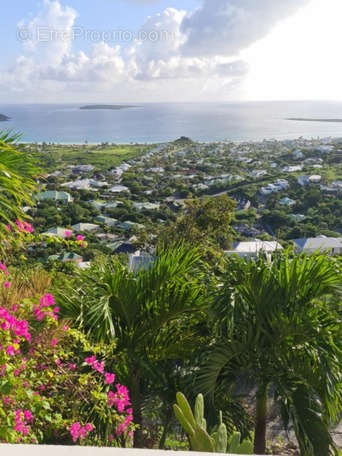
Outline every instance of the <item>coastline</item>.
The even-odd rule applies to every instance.
[[[294,121],[311,122],[318,122],[335,123],[342,123],[342,119],[329,119],[303,118],[299,118],[295,117],[293,118],[285,118],[284,120],[290,121]]]

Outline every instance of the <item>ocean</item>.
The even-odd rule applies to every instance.
[[[22,134],[22,141],[26,142],[75,144],[88,142],[96,144],[106,142],[118,144],[129,143],[152,143],[172,141],[182,136],[187,136],[194,140],[206,142],[225,140],[236,141],[260,141],[264,139],[282,139],[329,137],[342,137],[342,123],[294,121],[284,119],[291,118],[342,119],[342,102],[319,102],[315,101],[287,102],[202,103],[136,103],[127,109],[117,110],[80,110],[81,104],[0,104],[0,113],[10,117],[9,121],[0,123],[0,130],[10,129]]]

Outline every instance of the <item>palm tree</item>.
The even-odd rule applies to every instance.
[[[290,257],[289,252],[276,257],[271,263],[264,258],[248,262],[236,258],[230,261],[224,281],[217,296],[213,314],[215,339],[207,354],[204,364],[197,377],[198,390],[206,393],[208,399],[214,400],[214,395],[223,396],[230,392],[230,387],[245,375],[250,379],[255,387],[255,424],[254,453],[265,454],[268,401],[271,385],[285,425],[292,424],[303,456],[326,456],[335,453],[335,448],[329,432],[329,423],[338,417],[341,407],[342,354],[341,331],[341,312],[339,306],[334,304],[333,295],[341,292],[342,277],[340,263],[324,254]]]
[[[162,380],[162,363],[166,361],[178,360],[189,356],[194,347],[199,345],[200,339],[195,337],[197,326],[205,314],[204,287],[202,283],[203,267],[199,250],[182,245],[157,252],[156,259],[146,268],[142,268],[135,274],[114,258],[111,262],[99,265],[88,272],[82,273],[76,286],[59,293],[59,300],[64,316],[71,317],[92,339],[109,343],[116,339],[116,348],[113,354],[115,358],[115,371],[119,379],[130,388],[134,422],[141,427],[134,434],[134,446],[142,447],[142,391],[144,384]]]
[[[33,178],[37,173],[37,169],[34,164],[32,157],[25,153],[16,149],[13,142],[18,139],[18,135],[11,135],[10,132],[0,133],[0,221],[6,224],[11,224],[17,219],[21,220],[26,217],[23,209],[23,205],[28,205],[33,204],[32,193],[36,187],[36,183]]]

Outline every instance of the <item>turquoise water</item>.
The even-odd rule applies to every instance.
[[[137,104],[129,109],[119,110],[79,110],[82,104],[10,105],[0,104],[0,113],[10,116],[11,120],[0,124],[0,129],[11,128],[16,132],[22,133],[22,141],[29,142],[81,143],[87,142],[92,143],[111,142],[109,143],[147,143],[164,142],[176,139],[183,135],[199,141],[216,141],[221,140],[244,141],[259,141],[265,139],[289,139],[298,137],[313,138],[330,136],[342,137],[342,123],[300,122],[285,120],[290,117],[317,118],[342,118],[342,102],[255,102],[253,103],[175,103]]]

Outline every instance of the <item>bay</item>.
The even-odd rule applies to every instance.
[[[342,102],[307,101],[281,102],[200,103],[132,103],[129,109],[109,110],[80,110],[81,104],[0,104],[0,113],[10,117],[9,121],[0,123],[0,130],[11,128],[14,132],[22,133],[22,142],[75,143],[99,143],[106,142],[119,144],[124,143],[152,143],[172,141],[182,136],[187,136],[194,140],[207,142],[224,140],[237,141],[260,141],[264,139],[291,139],[301,137],[307,138],[328,137],[342,137],[342,123],[285,120],[290,118],[329,119],[342,119]]]

